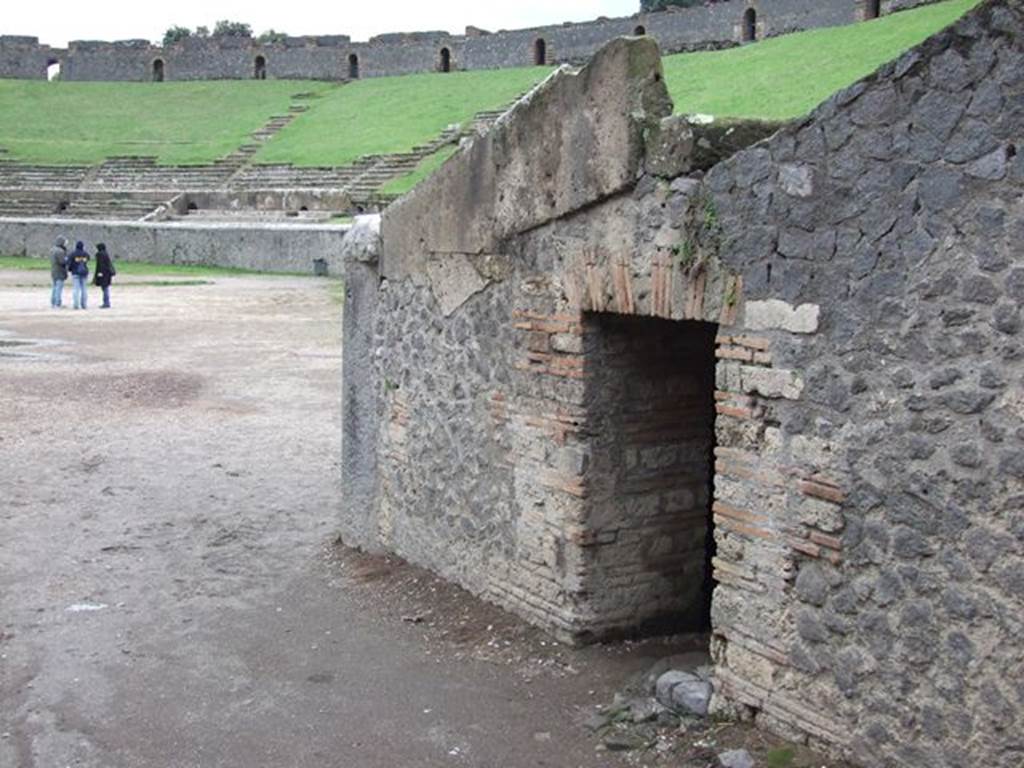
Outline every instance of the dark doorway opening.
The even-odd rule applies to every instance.
[[[592,535],[605,542],[592,556],[592,609],[600,634],[614,636],[707,632],[711,627],[712,562],[715,552],[712,512],[714,488],[716,324],[596,313],[584,315],[584,334],[586,353],[585,395],[591,464],[588,471],[590,507],[587,524]]]
[[[254,65],[254,79],[261,80],[265,80],[267,72],[267,64],[264,56],[260,55],[255,58]]]
[[[881,0],[867,0],[865,8],[865,19],[869,20],[879,18],[881,14]]]
[[[543,66],[547,64],[547,54],[546,41],[541,38],[535,41],[534,46],[534,64],[538,66]]]
[[[152,64],[152,82],[163,82],[165,74],[164,69],[164,61],[161,59],[155,59]]]
[[[355,54],[350,54],[348,58],[348,77],[350,80],[359,79],[359,57]]]
[[[755,42],[757,38],[757,14],[755,8],[748,8],[744,14],[743,23],[743,42]]]
[[[47,59],[46,77],[48,81],[59,81],[61,76],[61,62],[57,59]]]
[[[451,51],[447,48],[441,48],[440,54],[439,71],[446,73],[451,72]]]
[[[637,25],[634,30],[634,36],[644,36],[647,34],[646,29],[643,25]]]

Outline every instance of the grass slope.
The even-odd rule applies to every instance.
[[[13,159],[46,164],[96,163],[113,154],[152,154],[164,163],[207,163],[232,152],[272,115],[285,112],[294,94],[310,91],[309,109],[268,143],[257,156],[257,162],[290,162],[300,165],[341,165],[364,155],[406,151],[437,136],[449,124],[466,121],[477,112],[504,106],[550,72],[544,67],[366,79],[342,86],[302,81],[224,81],[177,83],[58,83],[0,80],[0,143]],[[666,81],[679,113],[709,113],[721,117],[792,118],[806,113],[835,91],[850,84],[957,19],[980,0],[951,0],[855,25],[798,33],[724,51],[674,55],[664,58]],[[404,191],[446,158],[441,154],[427,159],[411,178],[389,186],[389,191]]]
[[[402,152],[434,138],[452,123],[463,123],[478,112],[504,106],[545,77],[551,70],[542,66],[515,69],[446,73],[433,73],[360,80],[332,91],[269,142],[257,156],[258,163],[291,162],[300,165],[339,165],[348,163],[363,155]]]
[[[982,0],[951,0],[854,25],[801,32],[723,51],[673,55],[664,58],[665,78],[677,112],[710,114],[721,117],[752,117],[768,119],[788,119],[806,114],[833,93],[855,82],[953,22]]]
[[[115,263],[118,275],[186,277],[224,277],[260,274],[291,274],[289,273],[264,273],[248,269],[191,265],[172,265],[118,260],[115,252]],[[38,258],[23,256],[0,256],[0,270],[50,271],[49,254],[44,257]]]
[[[432,174],[438,169],[457,151],[457,146],[449,145],[424,158],[410,174],[390,181],[383,185],[380,191],[384,194],[389,195],[393,194],[400,195],[409,191],[421,181]]]
[[[226,155],[248,141],[250,133],[264,124],[272,115],[286,113],[295,93],[325,90],[325,84],[297,81],[220,81],[185,83],[78,83],[0,80],[0,147],[7,148],[12,159],[41,164],[93,164],[119,154],[156,155],[162,164],[208,163]]]
[[[982,0],[950,0],[946,2],[888,16],[861,24],[796,33],[725,51],[670,55],[664,58],[665,80],[678,114],[700,113],[725,118],[789,119],[805,114],[838,90],[855,82],[953,22]],[[388,183],[382,192],[404,194],[440,166],[451,155],[451,151],[426,158],[412,174]]]

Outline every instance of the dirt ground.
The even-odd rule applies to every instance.
[[[63,766],[208,766],[599,765],[605,762],[579,720],[641,661],[619,649],[573,654],[465,596],[449,595],[439,612],[429,587],[398,615],[378,598],[394,569],[355,561],[333,545],[340,495],[340,307],[327,281],[270,277],[217,278],[209,284],[116,285],[112,310],[49,310],[45,273],[2,272],[0,281],[0,766]],[[475,608],[493,613],[489,625],[476,622]]]
[[[189,768],[473,766],[592,766],[658,763],[654,752],[610,753],[584,724],[629,679],[661,657],[687,649],[687,638],[574,650],[554,643],[542,633],[399,560],[356,554],[337,543],[335,522],[340,509],[340,309],[337,284],[312,278],[232,277],[198,281],[127,278],[114,287],[113,310],[50,310],[47,273],[0,271],[0,768]],[[673,760],[672,765],[709,765],[715,750],[708,748],[693,761]]]

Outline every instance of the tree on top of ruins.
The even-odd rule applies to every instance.
[[[286,33],[277,31],[273,29],[269,29],[258,36],[257,40],[259,43],[266,44],[281,43],[285,41],[288,36]]]
[[[163,39],[163,45],[167,46],[171,45],[191,36],[192,32],[189,28],[180,26],[171,26],[165,33]]]
[[[681,7],[685,8],[703,5],[709,5],[723,0],[641,0],[640,8],[641,12],[648,12],[664,10],[669,7]]]
[[[227,20],[220,20],[216,22],[212,35],[214,37],[252,37],[252,30],[249,24]]]

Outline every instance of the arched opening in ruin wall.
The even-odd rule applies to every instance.
[[[266,58],[262,55],[255,56],[254,65],[254,79],[261,80],[265,80],[267,75],[267,63]]]
[[[446,73],[451,71],[451,53],[449,48],[445,47],[440,50],[439,64],[438,68],[440,72]]]
[[[165,77],[165,65],[163,60],[158,58],[152,62],[152,71],[151,78],[153,82],[163,82]]]
[[[46,79],[49,81],[57,81],[61,79],[61,63],[59,59],[52,58],[47,60],[46,67]]]
[[[634,36],[644,36],[647,34],[646,29],[644,25],[637,25],[634,30]]]
[[[744,14],[742,28],[742,38],[743,42],[753,42],[757,40],[757,14],[755,8],[748,8]]]
[[[354,52],[348,56],[348,79],[352,80],[359,79],[360,74],[359,69],[359,57]]]
[[[538,66],[542,66],[547,64],[547,48],[546,41],[542,38],[538,38],[534,44],[534,64]]]
[[[879,18],[881,14],[881,0],[866,0],[864,8],[864,16],[865,20],[869,20]]]

